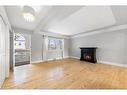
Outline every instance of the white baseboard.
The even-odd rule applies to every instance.
[[[68,57],[70,58],[81,59],[78,57],[72,56]]]
[[[56,60],[63,59],[61,56],[60,58],[56,58]]]
[[[53,61],[55,59],[47,59],[47,61]]]
[[[69,56],[65,56],[65,57],[56,58],[52,59],[47,59],[47,61],[50,61],[63,59],[69,58]]]
[[[123,67],[127,67],[127,65],[118,63],[111,62],[98,60],[97,63],[106,64],[117,66]],[[70,58],[81,59],[79,57],[71,56],[66,56],[63,58],[56,58],[55,60],[66,59],[66,58]],[[36,61],[32,61],[32,65],[34,63],[46,62],[43,60],[40,60]],[[55,59],[49,59],[46,61],[52,61]]]
[[[44,60],[36,60],[38,61],[33,61],[31,62],[32,64],[37,63],[44,62]]]
[[[97,63],[106,64],[117,66],[123,67],[127,67],[127,65],[118,63],[110,62],[106,61],[102,61],[98,60]],[[70,56],[70,58],[81,59],[78,57]]]
[[[70,56],[64,56],[63,59],[70,58]]]
[[[117,66],[123,67],[127,67],[127,65],[125,64],[116,63],[112,62],[102,61],[98,61],[98,63],[107,64]]]
[[[38,60],[30,62],[33,63],[31,64],[38,63],[48,61],[52,61],[55,59],[48,59],[46,60]],[[56,58],[55,60],[57,60],[69,58],[69,56],[65,56],[64,58],[60,57],[62,58]]]

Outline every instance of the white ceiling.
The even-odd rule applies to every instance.
[[[115,19],[110,8],[111,7],[84,7],[82,8],[76,12],[64,19],[63,20],[48,26],[47,24],[47,28],[46,30],[57,33],[68,35],[72,35],[77,34],[82,32],[86,32],[88,31],[97,29],[107,27],[112,25],[115,24]]]
[[[127,24],[127,6],[111,6],[111,8],[116,20],[116,25]]]
[[[51,7],[41,7],[41,8],[40,12],[37,12],[36,15],[36,20],[33,22],[26,22],[24,18],[23,17],[22,13],[21,6],[6,6],[5,9],[6,7],[6,11],[10,22],[13,27],[25,29],[30,30],[34,30],[39,23],[42,18],[44,18],[47,13]]]
[[[110,26],[114,25],[116,22],[116,18],[114,17],[114,13],[112,12],[112,8],[108,6],[43,6],[41,11],[38,13],[37,13],[35,22],[31,23],[25,21],[22,16],[20,7],[18,6],[7,6],[6,8],[7,14],[11,24],[13,27],[22,28],[28,30],[37,31],[41,32],[40,31],[44,32],[45,31],[62,34],[67,35],[72,35],[84,32],[87,32],[93,30]]]

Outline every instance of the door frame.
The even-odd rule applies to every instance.
[[[17,33],[22,34],[28,36],[29,40],[29,55],[30,59],[29,60],[31,65],[31,35],[29,34],[18,32],[16,32],[12,31],[14,32],[13,37],[13,65],[14,67],[13,68],[17,67],[15,65],[15,55],[14,42],[14,37],[15,39],[14,34]]]

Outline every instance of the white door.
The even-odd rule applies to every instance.
[[[1,17],[0,18],[0,87],[1,87],[5,79],[6,72],[6,68],[5,65],[6,67],[5,62],[5,29],[6,27]]]

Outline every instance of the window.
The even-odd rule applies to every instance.
[[[62,50],[63,48],[63,39],[56,38],[52,37],[49,37],[48,40],[48,50]]]
[[[23,34],[20,34],[16,33],[14,39],[14,49],[25,49],[26,48],[25,45],[25,38]]]

